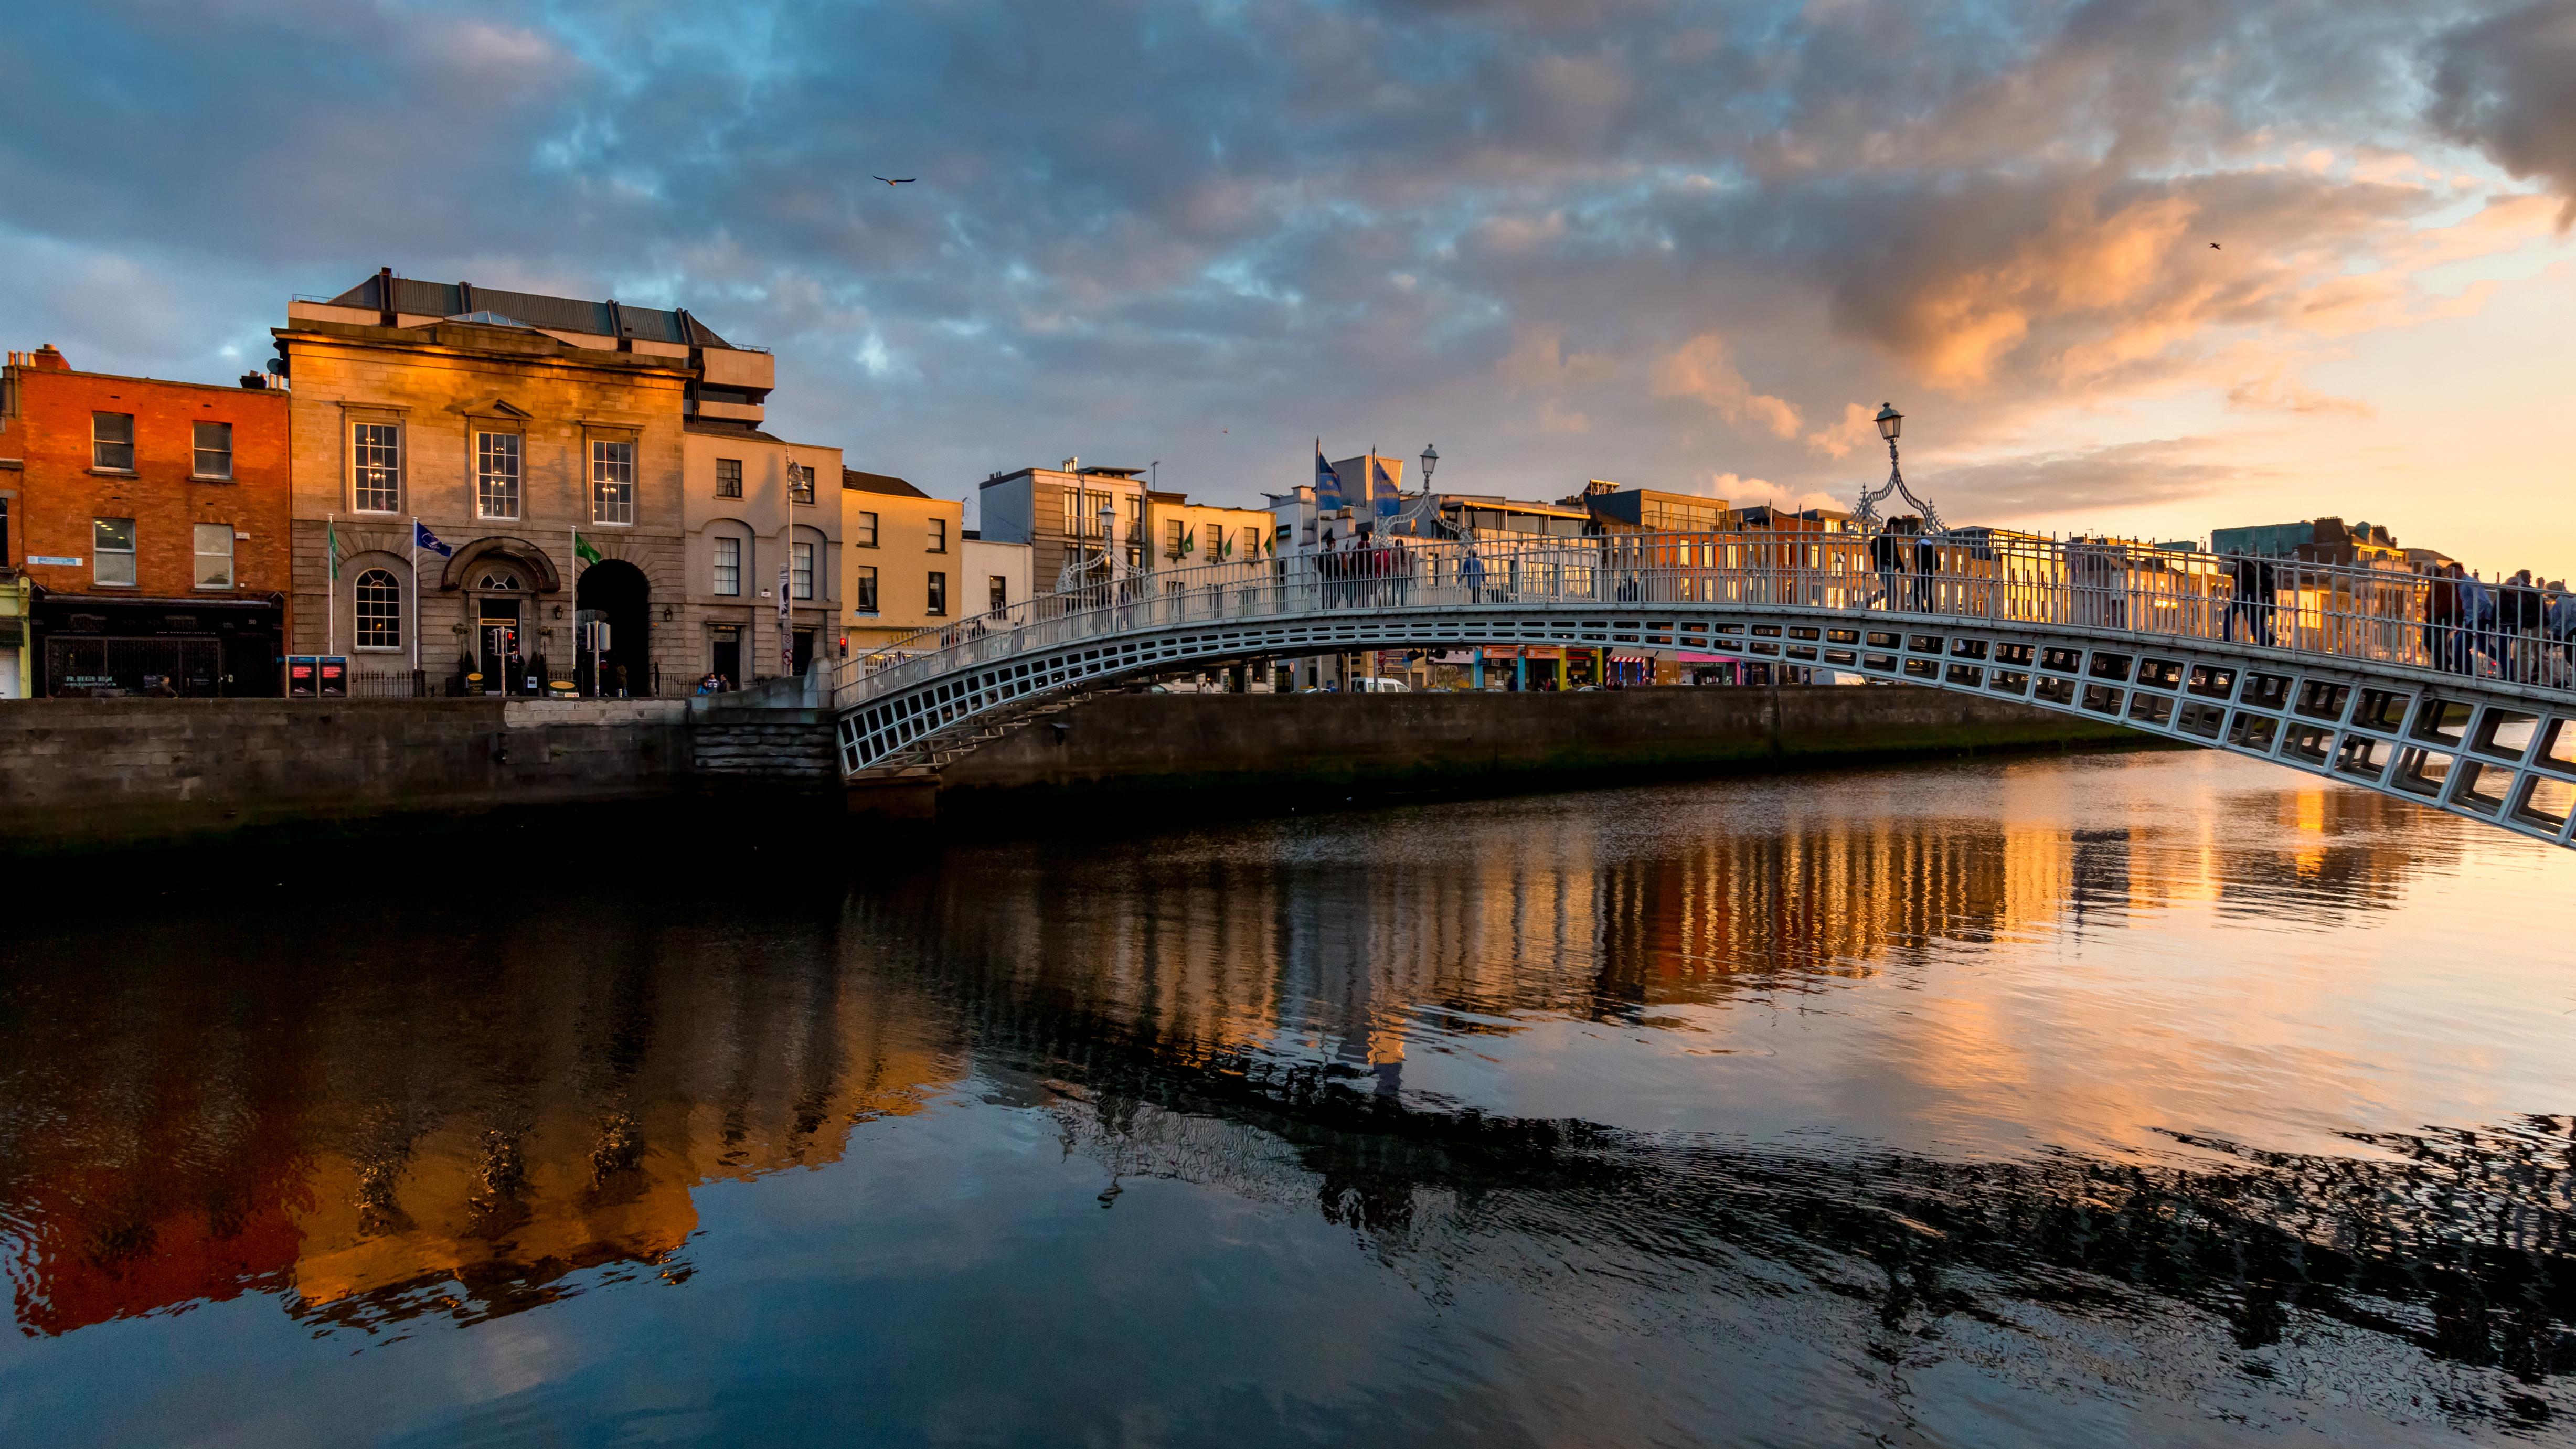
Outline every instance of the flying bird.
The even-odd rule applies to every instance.
[[[2208,244],[2212,250],[2223,250],[2220,244],[2214,241]]]
[[[872,178],[891,186],[913,183],[917,178],[890,178],[872,175]]]

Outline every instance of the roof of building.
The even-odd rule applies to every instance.
[[[900,478],[845,468],[843,470],[843,485],[845,489],[895,496],[926,498],[931,496]]]
[[[683,432],[693,434],[732,437],[764,442],[785,444],[786,440],[777,437],[747,423],[727,420],[689,418],[683,421]]]
[[[463,282],[449,283],[391,277],[392,311],[449,318],[472,315],[533,327],[724,349],[734,347],[683,309],[665,310],[618,303],[563,298],[482,287]],[[329,305],[384,310],[384,276],[379,273],[331,299]]]

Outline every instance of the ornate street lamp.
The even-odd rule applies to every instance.
[[[1901,497],[1920,517],[1927,534],[1947,531],[1933,505],[1913,495],[1902,479],[1897,445],[1904,416],[1889,403],[1884,403],[1874,422],[1890,449],[1891,473],[1887,482],[1877,488],[1863,491],[1855,509],[1855,517],[1864,532],[1876,531],[1882,524],[1876,504],[1892,495]]]
[[[1428,493],[1435,467],[1439,459],[1435,446],[1427,445],[1421,457],[1422,474],[1424,489]]]

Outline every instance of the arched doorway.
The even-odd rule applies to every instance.
[[[644,696],[654,692],[650,664],[650,584],[640,568],[620,560],[603,560],[582,570],[576,585],[576,619],[582,624],[605,624],[608,647],[594,660],[587,633],[576,633],[581,642],[576,680],[583,694]]]
[[[531,572],[521,562],[501,553],[489,553],[466,577],[472,672],[481,674],[481,692],[524,693],[528,676],[537,669],[530,630],[536,612],[530,582]]]

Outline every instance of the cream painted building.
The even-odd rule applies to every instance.
[[[963,568],[968,608],[990,614],[1027,601],[1033,596],[1033,548],[1025,543],[1011,543],[983,538],[978,530],[964,531]]]
[[[683,429],[687,601],[697,628],[687,641],[696,674],[716,673],[733,688],[783,673],[802,673],[818,653],[830,657],[837,649],[842,584],[843,489],[822,485],[844,475],[838,447],[789,443],[742,422],[690,420]],[[783,625],[779,604],[783,570],[787,607]]]
[[[842,472],[843,610],[851,654],[855,656],[984,611],[984,598],[968,589],[983,587],[983,579],[970,579],[961,501],[933,498],[901,478],[844,468]]]
[[[479,674],[478,688],[570,677],[603,693],[682,693],[706,667],[709,623],[740,614],[694,587],[685,479],[689,422],[721,420],[757,427],[775,374],[770,354],[729,343],[687,313],[399,278],[386,269],[327,302],[294,301],[274,338],[291,385],[294,653],[346,653],[360,673],[421,669],[432,685]],[[576,626],[604,623],[609,641],[594,670],[573,664]],[[420,525],[453,554],[412,547]],[[512,653],[523,655],[525,674],[504,668]]]
[[[1265,556],[1264,546],[1273,529],[1273,513],[1269,510],[1190,503],[1183,493],[1157,492],[1150,494],[1150,524],[1156,543],[1151,568],[1185,568],[1214,563],[1256,561]]]

